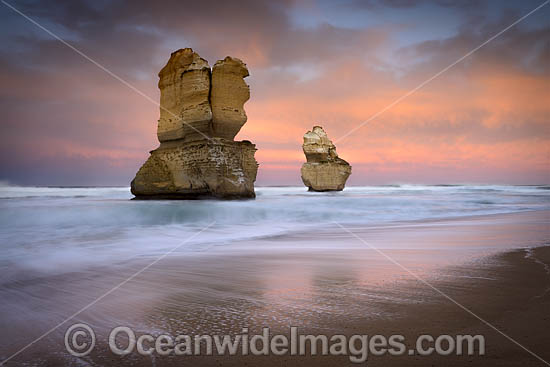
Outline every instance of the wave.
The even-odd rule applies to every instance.
[[[291,233],[322,230],[335,222],[350,224],[377,224],[406,221],[516,212],[530,210],[550,209],[550,190],[542,190],[537,186],[509,186],[497,185],[459,186],[394,185],[390,186],[347,187],[343,192],[309,193],[305,187],[258,187],[256,200],[236,201],[134,201],[127,187],[87,188],[0,187],[0,240],[3,245],[0,261],[14,261],[35,268],[47,266],[49,271],[67,270],[82,262],[96,262],[105,263],[142,254],[152,254],[169,249],[211,223],[216,225],[184,246],[181,251],[192,252],[210,246],[221,246],[252,238],[263,238]]]

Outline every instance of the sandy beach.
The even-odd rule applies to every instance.
[[[251,335],[268,326],[271,333],[288,334],[290,326],[299,327],[300,333],[324,334],[404,335],[408,348],[421,335],[481,335],[485,337],[486,352],[485,356],[391,356],[368,356],[369,366],[433,365],[458,366],[491,366],[544,365],[541,361],[483,322],[416,278],[420,278],[543,359],[549,360],[547,331],[550,326],[548,312],[550,301],[550,246],[550,211],[532,211],[521,213],[475,216],[465,218],[398,222],[381,225],[345,225],[358,239],[335,224],[319,230],[241,241],[229,247],[213,244],[190,253],[177,250],[70,320],[10,361],[6,365],[83,365],[158,365],[287,365],[350,365],[349,356],[159,356],[145,357],[134,353],[120,358],[109,351],[107,342],[110,330],[117,326],[128,326],[138,334],[239,334],[245,326]],[[6,357],[96,299],[156,258],[137,256],[112,266],[95,266],[59,275],[27,274],[14,282],[5,282],[0,289],[3,334],[0,355]],[[68,326],[82,321],[94,329],[98,340],[94,352],[78,359],[68,354],[62,341]]]

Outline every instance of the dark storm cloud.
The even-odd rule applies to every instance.
[[[548,73],[550,69],[550,25],[545,27],[531,29],[518,26],[511,32],[504,33],[483,48],[483,52],[472,54],[471,59],[476,58],[484,62],[477,65],[489,64],[499,67],[509,67],[520,68],[527,73]],[[464,25],[456,35],[448,38],[431,40],[418,43],[412,46],[402,48],[396,52],[400,57],[418,60],[424,60],[426,67],[433,71],[434,64],[443,67],[464,55],[475,47],[481,44],[507,27],[520,17],[516,12],[508,12],[504,16],[493,22],[482,23],[476,27]],[[414,64],[415,69],[423,68],[421,64]]]

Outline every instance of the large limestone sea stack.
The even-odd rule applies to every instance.
[[[329,138],[321,126],[314,126],[311,132],[310,130],[304,135],[303,150],[307,160],[303,165],[301,169],[301,174],[303,182],[311,191],[342,191],[351,172],[351,167],[348,162],[338,157],[335,146]]]
[[[137,173],[131,184],[131,192],[139,199],[191,199],[207,197],[226,198],[255,198],[254,187],[258,166],[254,156],[256,150],[255,145],[248,141],[234,141],[233,139],[247,120],[243,105],[250,97],[249,87],[243,79],[249,75],[246,65],[239,59],[230,57],[217,61],[211,70],[209,63],[190,48],[184,48],[173,53],[165,67],[159,72],[160,106],[160,116],[157,133],[161,145],[151,152],[150,156]]]

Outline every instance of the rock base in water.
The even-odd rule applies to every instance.
[[[351,173],[351,166],[346,162],[345,164],[339,163],[304,163],[301,169],[301,174],[303,182],[309,189],[309,191],[340,191],[344,189],[346,181]]]
[[[254,156],[256,150],[255,145],[247,141],[236,142],[220,138],[184,143],[176,141],[165,142],[158,148],[152,152],[149,158],[139,170],[131,184],[131,192],[138,199],[198,199],[210,197],[226,199],[247,198],[255,198],[254,187],[258,166]]]

